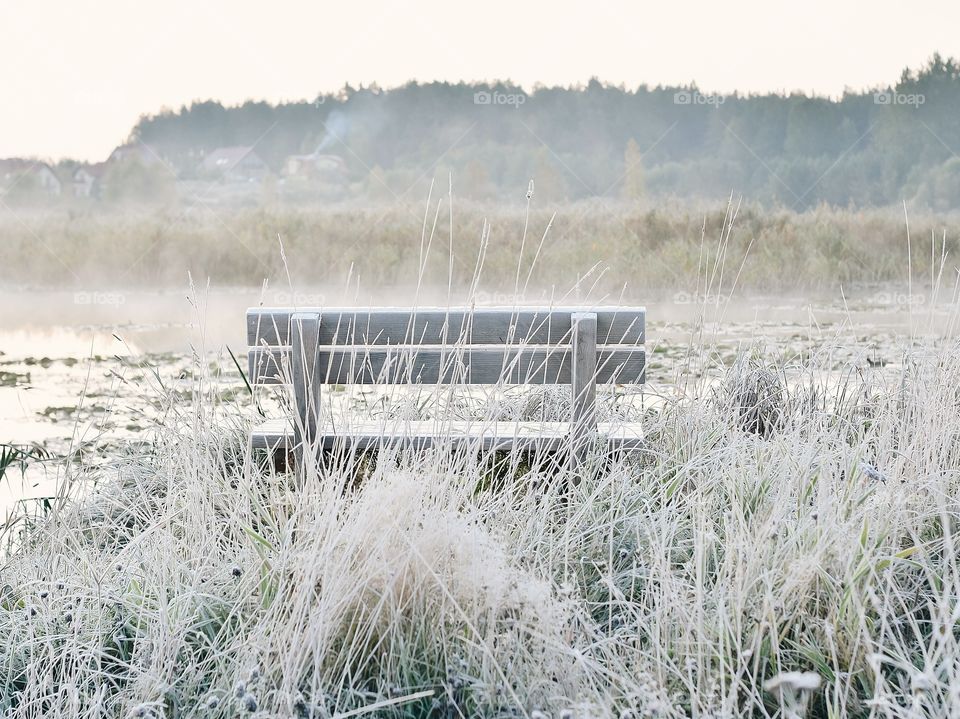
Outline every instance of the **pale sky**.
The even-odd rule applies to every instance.
[[[72,157],[99,161],[124,139],[140,115],[210,97],[231,104],[249,99],[296,100],[339,89],[345,82],[394,86],[409,81],[510,79],[525,86],[581,83],[592,77],[627,86],[696,82],[704,92],[801,90],[836,96],[847,86],[857,89],[895,82],[903,68],[921,66],[935,51],[960,57],[960,2],[954,0],[922,2],[827,0],[740,0],[692,2],[584,2],[513,0],[390,2],[296,2],[285,0],[168,0],[151,2],[123,0],[0,0],[0,156]]]

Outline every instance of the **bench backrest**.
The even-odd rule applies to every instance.
[[[580,446],[596,429],[596,384],[644,382],[645,309],[622,308],[585,312],[575,309],[374,309],[328,308],[320,310],[252,309],[247,314],[250,378],[256,384],[292,383],[296,416],[296,433],[308,448],[318,435],[321,415],[320,385],[328,384],[571,384],[571,434],[573,446]]]
[[[377,309],[331,308],[307,310],[257,308],[247,312],[248,358],[251,381],[256,384],[296,383],[300,368],[317,384],[500,384],[573,384],[578,351],[593,368],[590,379],[594,384],[644,382],[645,309],[641,308],[614,308],[585,312],[577,308],[509,309]]]

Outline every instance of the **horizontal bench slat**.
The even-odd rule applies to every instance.
[[[342,344],[385,345],[408,344],[437,345],[460,343],[475,344],[502,344],[509,343],[554,344],[570,342],[571,314],[586,311],[582,308],[464,309],[378,309],[330,308],[324,309],[260,308],[247,311],[248,346],[280,346],[290,344],[290,317],[295,311],[320,313],[320,345]],[[627,345],[642,344],[645,338],[645,309],[638,307],[597,309],[597,343]]]
[[[383,348],[333,349],[321,347],[319,352],[317,381],[324,384],[445,384],[454,382],[468,384],[568,384],[571,378],[571,351],[567,348],[507,347],[483,348]],[[621,349],[600,348],[597,354],[597,383],[639,384],[644,382],[645,366],[645,352],[639,346]],[[249,376],[254,384],[283,384],[289,381],[290,348],[263,348],[250,348],[248,355]]]
[[[564,422],[441,422],[429,421],[368,420],[360,422],[347,422],[321,426],[317,442],[326,450],[342,447],[353,447],[359,449],[394,446],[414,447],[424,449],[436,446],[467,444],[486,451],[501,448],[525,447],[542,451],[557,451],[569,446],[570,423]],[[275,451],[279,449],[293,450],[295,442],[293,429],[287,420],[279,419],[265,422],[255,428],[252,434],[253,448]],[[616,448],[641,448],[643,444],[643,429],[639,423],[599,423],[598,435]]]

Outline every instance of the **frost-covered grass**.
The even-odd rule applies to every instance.
[[[497,716],[558,717],[695,716],[942,717],[960,713],[958,567],[955,541],[960,483],[960,355],[954,344],[910,355],[896,373],[827,373],[814,357],[803,365],[766,368],[744,362],[729,370],[724,384],[698,386],[645,412],[648,450],[633,458],[593,458],[577,478],[551,462],[493,461],[440,453],[368,457],[278,475],[247,448],[247,426],[198,394],[192,403],[175,404],[149,452],[120,458],[91,477],[74,476],[46,520],[8,528],[9,551],[0,574],[0,715],[12,717],[160,717]]]
[[[839,372],[831,352],[777,365],[744,354],[715,381],[717,354],[699,332],[672,389],[651,388],[641,414],[647,446],[629,457],[609,457],[597,448],[575,474],[560,458],[450,453],[350,455],[280,473],[249,448],[250,418],[226,406],[202,366],[191,376],[195,390],[158,398],[166,413],[152,441],[93,469],[66,464],[60,496],[42,514],[6,524],[0,582],[0,716],[5,717],[460,717],[936,717],[960,715],[960,576],[954,539],[960,507],[960,348],[951,340],[915,347],[893,368],[850,367]],[[549,391],[532,396],[508,394],[481,407],[479,421],[564,415],[565,399]],[[715,254],[697,257],[694,273],[710,291],[721,284],[731,239],[729,216]],[[407,404],[377,410],[402,416],[470,411],[457,401],[427,404],[407,398]],[[531,241],[524,229],[515,258],[514,296],[525,295]],[[424,224],[414,277],[424,287],[436,220]],[[637,406],[604,392],[604,418],[636,420]]]

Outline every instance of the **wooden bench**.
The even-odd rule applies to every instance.
[[[252,432],[252,447],[277,452],[307,453],[348,448],[360,449],[398,444],[416,448],[467,444],[479,450],[512,449],[543,451],[571,450],[572,463],[577,464],[590,442],[600,438],[617,448],[636,448],[642,439],[638,425],[598,423],[596,389],[598,384],[641,384],[644,380],[645,309],[617,308],[584,311],[572,308],[476,309],[385,309],[331,308],[305,310],[255,308],[247,311],[249,373],[252,385],[291,384],[293,417],[263,423]],[[571,386],[571,415],[567,422],[525,422],[380,419],[359,421],[344,412],[340,417],[321,408],[321,386],[358,384],[431,385],[476,385],[555,384]]]

